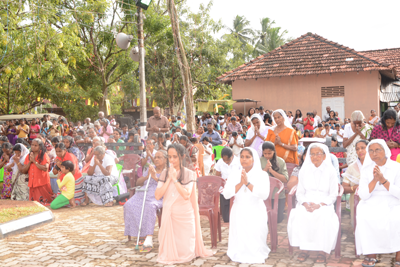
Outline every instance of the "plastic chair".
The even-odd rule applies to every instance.
[[[299,165],[297,165],[294,163],[286,163],[286,167],[288,172],[288,178],[290,179],[292,173],[294,168],[298,166]],[[284,184],[285,188],[285,194],[288,194],[289,193],[287,187],[287,183]]]
[[[335,250],[335,256],[336,258],[340,258],[341,254],[341,200],[344,190],[345,189],[341,186],[343,185],[338,184],[338,194],[337,199],[335,204],[336,206],[336,213],[338,217],[339,221],[339,227],[337,240]],[[291,210],[294,205],[295,201],[295,194],[297,190],[297,185],[293,187],[288,196],[288,202],[287,200],[288,206],[288,222]],[[289,254],[293,256],[293,248],[290,244],[290,241],[289,243]]]
[[[277,252],[278,236],[277,228],[278,210],[279,203],[278,201],[274,201],[274,207],[272,207],[272,195],[275,188],[279,189],[278,190],[275,194],[275,198],[273,198],[279,200],[279,194],[283,191],[284,187],[282,182],[277,179],[273,177],[269,177],[270,179],[270,193],[268,199],[264,201],[264,203],[266,207],[268,215],[269,230],[271,242],[271,252]],[[230,200],[230,211],[232,207],[234,202],[234,198],[233,196]]]
[[[198,197],[199,211],[200,215],[203,215],[208,217],[210,225],[212,248],[217,248],[217,233],[219,238],[219,242],[222,239],[221,234],[221,216],[219,206],[220,195],[219,190],[220,187],[225,185],[225,181],[221,177],[215,176],[204,176],[198,178]]]
[[[116,164],[116,166],[118,170],[118,179],[117,183],[112,186],[115,187],[116,187],[117,191],[117,195],[120,195],[121,192],[119,191],[121,191],[120,186],[120,177],[122,172],[123,166],[119,164]]]
[[[221,159],[221,153],[222,149],[226,146],[217,145],[219,146],[214,146],[213,148],[213,152],[215,156],[215,161],[219,161],[217,160]]]
[[[129,193],[129,198],[133,196],[135,192],[136,180],[136,165],[140,162],[141,158],[139,155],[133,154],[127,154],[125,155],[120,157],[119,159],[124,161],[122,173],[127,176],[129,177],[130,184],[130,188],[128,188]]]

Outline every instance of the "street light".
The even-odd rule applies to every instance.
[[[147,120],[146,94],[145,85],[145,53],[144,46],[143,23],[143,18],[142,5],[148,4],[143,8],[147,9],[151,2],[151,0],[136,0],[136,4],[138,7],[138,48],[134,47],[131,52],[131,58],[134,60],[139,62],[139,73],[140,95],[140,125],[141,138],[144,139],[146,132],[145,128]],[[127,49],[133,39],[133,35],[127,35],[123,33],[118,33],[116,37],[116,42],[118,46],[122,49]]]

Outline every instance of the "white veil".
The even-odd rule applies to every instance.
[[[320,168],[325,172],[331,172],[336,173],[336,171],[333,166],[332,163],[329,150],[327,146],[323,144],[319,143],[312,143],[309,147],[306,156],[306,158],[303,164],[299,173],[299,179],[302,177],[306,177],[306,176],[311,174],[313,171],[317,169],[311,160],[311,149],[315,147],[317,147],[321,148],[324,152],[326,156],[325,160],[322,163],[318,168]]]
[[[391,152],[385,141],[382,139],[375,139],[371,141],[370,141],[366,149],[367,152],[362,166],[361,172],[367,172],[372,173],[372,171],[376,164],[371,158],[368,151],[369,151],[369,147],[373,144],[377,144],[381,145],[385,152],[385,157],[390,160],[391,154]]]
[[[251,126],[247,133],[246,140],[253,138],[253,137],[255,133],[255,129],[252,119],[256,118],[260,120],[260,131],[259,129],[260,134],[266,138],[270,127],[267,127],[264,122],[260,115],[255,113],[255,114],[252,115],[250,120],[251,122]],[[262,155],[262,144],[265,142],[260,137],[256,137],[252,144],[251,143],[251,148],[255,149],[256,150],[259,157]]]
[[[278,109],[274,111],[271,116],[272,116],[272,119],[274,123],[274,126],[272,126],[272,130],[274,130],[277,126],[275,121],[273,117],[274,113],[278,112],[284,119],[284,125],[289,128],[292,129],[293,129],[288,117],[287,116],[285,112],[281,109]]]
[[[21,154],[19,162],[23,165],[26,157],[29,153],[29,151],[23,144],[19,143],[15,145],[19,145],[21,148]],[[13,173],[17,173],[18,171],[17,162],[14,161],[15,153],[10,159],[9,165],[13,163],[15,163],[13,167],[12,166],[13,172]]]

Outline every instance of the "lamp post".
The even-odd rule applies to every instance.
[[[140,96],[140,122],[141,138],[144,139],[145,133],[145,128],[147,121],[146,93],[145,82],[145,59],[144,61],[145,54],[144,45],[143,22],[143,13],[142,8],[146,10],[151,3],[152,0],[136,0],[138,20],[137,22],[138,30],[138,36],[139,66],[139,74]],[[116,40],[118,46],[122,49],[127,49],[130,43],[133,39],[133,35],[127,35],[123,33],[118,33]]]

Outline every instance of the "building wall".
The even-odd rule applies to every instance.
[[[345,86],[345,117],[350,117],[353,110],[361,110],[366,118],[369,118],[371,108],[380,113],[379,97],[381,78],[379,71],[365,72],[354,72],[331,74],[298,76],[286,77],[263,78],[258,80],[252,79],[235,81],[232,85],[232,99],[240,99],[247,98],[260,101],[256,106],[264,106],[264,108],[274,110],[280,108],[286,110],[290,110],[294,113],[295,109],[300,109],[304,115],[316,109],[321,117],[322,102],[321,97],[321,87],[334,86]],[[243,112],[244,104],[238,103],[233,105],[238,113]],[[246,103],[246,114],[250,107],[255,107],[255,104]]]

